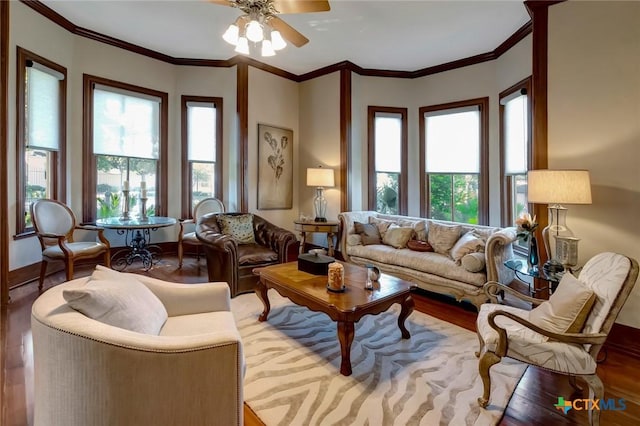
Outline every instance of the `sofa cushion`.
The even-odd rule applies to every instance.
[[[143,284],[130,275],[118,273],[99,266],[90,279],[84,286],[72,289],[65,289],[62,294],[69,306],[88,317],[109,325],[144,334],[158,335],[168,316],[166,309],[160,300]]]
[[[266,247],[253,243],[255,244],[246,244],[238,245],[237,250],[238,259],[239,265],[250,265],[275,262],[278,260],[278,254]]]
[[[470,272],[478,272],[483,271],[486,265],[485,254],[480,252],[476,252],[474,253],[470,253],[462,257],[461,262],[461,266],[465,269]]]
[[[426,242],[428,237],[428,224],[427,220],[419,220],[403,219],[398,222],[398,226],[405,227],[409,226],[413,228],[415,233],[415,239]]]
[[[160,336],[187,336],[213,333],[219,330],[235,330],[236,326],[233,314],[229,311],[218,311],[214,312],[207,312],[169,317],[159,333]]]
[[[429,244],[433,247],[436,253],[444,254],[448,254],[451,249],[459,238],[461,229],[462,229],[460,225],[448,225],[435,222],[431,222],[429,225],[428,240]]]
[[[397,249],[405,248],[408,242],[414,234],[414,231],[412,227],[401,227],[392,223],[387,230],[383,239],[383,243],[391,246]]]
[[[251,244],[255,243],[254,229],[253,224],[253,214],[243,214],[241,215],[218,215],[217,220],[222,233],[229,235],[240,244]]]
[[[381,244],[381,237],[377,227],[375,224],[355,222],[354,223],[355,232],[360,235],[361,239],[361,243],[364,245],[377,244]]]
[[[433,248],[428,242],[419,240],[415,239],[417,240],[409,240],[406,247],[413,251],[424,252],[434,252]]]
[[[383,239],[385,234],[387,230],[391,224],[398,224],[394,221],[385,219],[381,219],[373,217],[369,217],[369,223],[371,223],[377,226],[378,228],[379,233],[382,239]]]
[[[479,252],[484,251],[485,243],[474,231],[469,231],[459,238],[450,251],[450,255],[458,265],[459,263],[460,265],[462,257],[470,253]]]
[[[579,280],[569,273],[565,273],[560,281],[556,290],[547,301],[542,303],[531,311],[529,315],[529,320],[534,324],[547,330],[562,333],[580,333],[594,303],[596,297],[595,293]]]

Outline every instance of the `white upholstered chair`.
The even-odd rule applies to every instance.
[[[90,318],[70,307],[63,296],[63,291],[86,288],[89,277],[81,278],[55,286],[42,294],[33,304],[31,321],[33,338],[35,389],[34,424],[50,426],[169,425],[210,425],[243,426],[243,389],[244,361],[241,341],[231,312],[229,286],[225,283],[185,284],[169,283],[142,275],[120,274],[126,276],[133,276],[156,296],[164,307],[168,316],[158,335],[144,334],[113,326]]]
[[[180,220],[180,224],[178,240],[178,255],[179,267],[182,267],[183,262],[184,248],[185,244],[194,246],[198,249],[202,245],[195,235],[195,225],[200,217],[209,213],[225,213],[225,207],[223,202],[216,198],[205,198],[195,205],[191,219]],[[199,251],[197,254],[199,260]]]
[[[39,287],[41,291],[46,273],[48,262],[57,260],[65,262],[66,277],[67,281],[73,279],[74,273],[74,261],[79,259],[92,258],[104,255],[104,263],[108,268],[110,264],[110,244],[103,234],[103,229],[95,226],[87,225],[77,225],[75,217],[70,208],[61,202],[50,199],[41,199],[31,203],[30,212],[35,232],[39,240],[42,251],[42,260],[39,281]],[[74,241],[74,230],[80,230],[97,231],[98,241]]]
[[[477,330],[480,343],[479,358],[479,370],[484,386],[484,394],[477,400],[483,408],[489,403],[491,389],[490,368],[504,357],[510,357],[526,363],[569,376],[571,385],[578,390],[582,390],[575,383],[576,376],[582,378],[588,386],[590,399],[602,399],[604,395],[603,385],[597,374],[597,357],[619,312],[624,304],[638,277],[638,264],[636,260],[614,253],[600,253],[589,260],[582,269],[577,280],[571,276],[563,277],[558,288],[546,305],[541,305],[545,301],[524,296],[507,287],[494,282],[485,284],[485,289],[493,304],[483,304],[477,318]],[[500,290],[533,303],[536,307],[537,312],[496,304]],[[600,409],[589,409],[589,418],[592,425],[599,425]],[[563,332],[556,330],[563,322],[580,329]],[[545,310],[556,295],[561,296],[554,300],[554,309]],[[572,317],[564,315],[570,308],[576,314]],[[540,312],[553,315],[542,315],[544,326],[540,326]],[[575,288],[579,288],[583,295],[579,295]],[[579,301],[582,296],[584,303]]]

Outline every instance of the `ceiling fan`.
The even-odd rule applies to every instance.
[[[328,0],[207,0],[213,3],[237,8],[244,12],[227,30],[223,36],[224,40],[235,46],[238,53],[249,54],[249,41],[262,44],[262,56],[273,56],[276,50],[280,50],[286,46],[285,39],[299,48],[309,42],[306,37],[282,20],[278,15],[330,11],[330,6]]]

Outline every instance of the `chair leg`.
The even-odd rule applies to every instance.
[[[179,242],[178,245],[178,254],[179,268],[182,268],[183,262],[183,246],[182,242]]]
[[[69,281],[73,279],[74,273],[74,266],[73,261],[72,259],[68,259],[66,262],[66,280]]]
[[[40,291],[42,291],[48,263],[47,261],[43,259],[41,263],[41,264],[38,289]]]
[[[583,388],[577,384],[575,375],[569,375],[569,382],[573,389],[579,392],[583,392]]]
[[[479,373],[482,379],[483,383],[483,396],[477,399],[479,405],[484,408],[488,405],[490,398],[491,385],[490,380],[490,368],[497,363],[500,362],[501,358],[491,351],[486,351],[482,356],[479,361]]]
[[[479,350],[475,352],[475,356],[478,358],[480,357],[484,350],[485,344],[483,339],[479,332],[477,332],[477,336],[479,341]]]
[[[602,383],[597,374],[582,376],[589,388],[589,398],[593,400],[597,399],[602,400],[604,396],[604,388]],[[589,424],[592,426],[598,426],[600,418],[600,409],[589,409]]]
[[[104,262],[106,267],[109,268],[111,267],[111,260],[110,251],[106,251],[104,255]]]

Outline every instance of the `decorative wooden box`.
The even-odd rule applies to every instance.
[[[327,275],[328,271],[328,265],[336,260],[332,257],[323,255],[309,254],[301,254],[298,258],[298,270],[310,273],[316,275]]]

